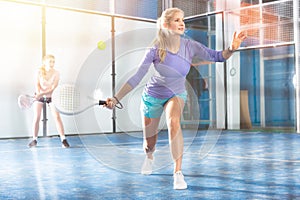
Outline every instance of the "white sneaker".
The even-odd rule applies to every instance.
[[[179,172],[174,173],[173,177],[174,179],[173,185],[173,189],[179,190],[186,189],[187,189],[187,184],[184,179],[184,177],[181,171],[177,171]]]
[[[146,156],[146,157],[143,164],[141,171],[141,174],[148,175],[150,175],[152,173],[152,169],[153,161],[154,160],[150,159]]]

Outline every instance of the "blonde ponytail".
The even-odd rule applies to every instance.
[[[162,62],[163,62],[165,58],[167,53],[166,49],[166,47],[167,49],[165,40],[166,36],[164,33],[163,28],[162,30],[161,18],[158,18],[157,23],[157,36],[154,42],[154,45],[156,45],[158,50],[157,49],[159,57],[161,61]]]
[[[172,18],[173,18],[174,14],[180,12],[184,14],[184,13],[181,9],[177,8],[169,8],[164,11],[163,12],[160,18],[158,18],[157,23],[157,33],[156,38],[153,43],[156,45],[159,57],[162,63],[164,61],[167,54],[167,41],[166,39],[170,33],[167,29],[163,28],[164,23],[165,24],[169,25]]]
[[[42,60],[43,62],[42,66],[39,68],[40,73],[45,80],[46,77],[46,71],[44,63],[47,59],[55,59],[55,57],[53,55],[49,54],[47,55],[45,55]]]
[[[39,68],[40,74],[45,80],[46,76],[46,70],[44,65],[43,65]]]

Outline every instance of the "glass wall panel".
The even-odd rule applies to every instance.
[[[186,17],[191,16],[202,14],[215,11],[216,10],[215,5],[215,0],[211,1],[203,0],[191,0],[187,1],[177,0],[173,0],[172,7],[177,7],[181,9],[185,12],[185,15]]]
[[[228,29],[233,26],[240,30],[246,31],[248,37],[246,41],[244,42],[244,46],[251,47],[251,46],[277,44],[291,42],[294,40],[293,35],[293,10],[292,1],[285,1],[276,3],[256,5],[250,5],[242,3],[240,8],[226,12],[225,13],[228,21],[229,20],[235,19],[234,24],[225,23],[229,26]],[[228,40],[231,40],[231,35],[228,35]]]
[[[295,88],[293,82],[293,78],[295,73],[294,52],[294,46],[282,46],[284,47],[269,48],[258,50],[249,50],[241,52],[241,61],[243,65],[241,68],[241,90],[248,90],[249,113],[253,127],[254,128],[282,128],[295,129]],[[263,73],[263,78],[258,78],[261,77],[261,73]],[[263,96],[264,101],[260,101]],[[261,126],[265,123],[265,127]]]
[[[246,31],[248,37],[243,43],[241,49],[246,50],[241,52],[240,57],[242,65],[240,68],[241,76],[240,82],[241,90],[248,90],[249,113],[253,127],[265,128],[276,127],[291,128],[295,127],[295,100],[294,87],[291,80],[295,72],[294,53],[294,49],[292,44],[294,40],[293,7],[293,2],[288,0],[286,1],[274,1],[274,3],[269,3],[258,5],[249,5],[254,2],[248,2],[243,1],[240,8],[226,12],[225,13],[226,20],[230,20],[235,23],[226,23],[228,29],[235,27],[235,29]],[[227,34],[226,42],[231,40],[231,35]],[[251,48],[256,50],[249,50]]]
[[[147,49],[155,37],[156,31],[156,23],[142,22],[137,21],[122,19],[116,19],[116,49],[115,59],[116,65],[116,86],[117,90],[136,72],[141,61]],[[142,125],[140,107],[140,102],[143,89],[145,85],[153,71],[151,69],[146,76],[138,86],[122,100],[126,109],[121,110],[117,110],[117,125],[118,131],[133,131],[142,130]]]
[[[158,1],[161,1],[159,0],[154,0],[148,1],[150,0],[125,0],[127,1],[121,0],[115,0],[115,12],[116,14],[132,16],[137,17],[152,19],[156,19],[160,10],[159,11],[158,5]]]
[[[213,63],[208,63],[204,61],[200,60],[194,60],[194,67],[192,67],[187,77],[187,80],[191,87],[189,91],[189,100],[186,105],[184,111],[185,121],[182,123],[190,123],[187,121],[199,120],[200,124],[200,128],[206,128],[210,125],[215,126],[216,124],[216,65]],[[203,44],[208,47],[214,49],[219,50],[221,49],[216,49],[216,16],[206,16],[193,19],[189,19],[186,23],[187,30],[186,31],[186,37],[189,37]],[[193,94],[197,96],[197,98],[193,98]],[[223,41],[219,37],[218,41]],[[196,107],[199,106],[199,109]]]
[[[69,0],[41,0],[41,2],[44,2],[49,5],[52,5],[65,7],[78,9],[91,10],[103,12],[110,12],[110,0]]]
[[[63,7],[67,8],[85,10],[93,11],[97,11],[106,13],[131,16],[143,18],[156,19],[159,13],[160,16],[162,4],[161,0],[150,0],[152,1],[146,0],[24,0],[26,1],[36,3],[45,3],[46,5],[53,6]]]
[[[19,94],[23,93],[34,94],[34,83],[35,71],[40,64],[42,55],[41,54],[41,10],[39,7],[0,1],[0,22],[1,26],[0,49],[1,58],[0,77],[0,90],[1,94],[0,115],[0,137],[17,137],[31,135],[32,114],[31,110],[22,111],[18,108],[17,99]]]
[[[97,98],[106,98],[111,95],[112,88],[111,83],[111,69],[107,67],[111,62],[111,49],[108,42],[111,36],[111,18],[93,14],[70,11],[61,9],[47,8],[46,13],[46,52],[56,55],[56,67],[61,73],[61,84],[66,83],[74,83],[83,88],[88,88],[84,92],[93,98],[97,90]],[[111,111],[96,106],[81,114],[71,117],[64,116],[64,121],[66,125],[66,133],[92,133],[107,132],[112,130],[111,115]],[[107,48],[103,50],[97,49],[97,43],[100,41],[107,43]],[[55,127],[51,126],[51,129],[48,134],[55,133]],[[104,85],[98,85],[99,81]],[[103,119],[107,119],[105,123],[103,123]]]

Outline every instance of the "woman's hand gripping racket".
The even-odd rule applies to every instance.
[[[96,100],[92,97],[86,94],[85,94],[83,89],[80,89],[71,84],[62,84],[64,85],[59,85],[54,91],[52,95],[52,101],[54,104],[56,108],[61,114],[68,115],[74,115],[79,114],[97,105],[106,105],[106,101],[102,100]],[[122,109],[123,105],[119,102],[118,103],[117,108]]]

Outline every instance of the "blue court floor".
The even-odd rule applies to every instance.
[[[161,133],[158,141],[153,174],[148,176],[142,175],[139,172],[144,156],[142,149],[142,133],[120,134],[107,134],[76,136],[67,137],[72,148],[62,149],[58,137],[39,138],[37,148],[29,149],[27,145],[30,139],[6,139],[0,140],[0,199],[61,200],[73,200],[82,199],[86,200],[103,199],[228,199],[300,199],[300,135],[295,133],[280,133],[225,131],[198,131],[194,135],[184,130],[184,137],[186,146],[183,161],[183,173],[188,184],[188,190],[173,190],[172,185],[173,179],[172,174],[173,168],[168,147],[167,133]]]

